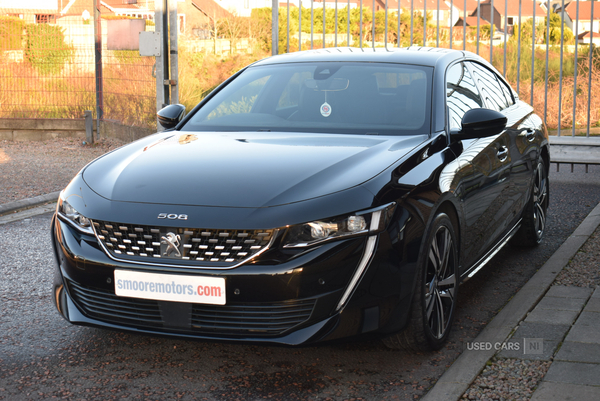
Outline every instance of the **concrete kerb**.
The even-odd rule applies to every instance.
[[[538,271],[494,318],[477,337],[474,342],[502,343],[507,340],[513,329],[520,323],[542,298],[560,272],[578,251],[600,224],[600,203],[588,215],[578,227]],[[497,351],[492,347],[490,351],[482,350],[465,350],[422,399],[426,401],[441,400],[459,400],[464,393]]]
[[[39,214],[44,213],[45,208],[40,209],[38,208],[41,206],[50,203],[54,204],[59,197],[60,191],[50,193],[12,202],[11,202],[0,205],[0,220],[4,221],[10,218],[12,220],[12,216],[17,217],[16,215],[22,216],[24,212],[30,209],[39,209],[40,212]],[[33,212],[28,212],[26,217],[31,217]],[[22,213],[15,213],[20,212]]]

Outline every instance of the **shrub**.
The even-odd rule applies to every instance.
[[[0,16],[0,51],[13,50],[22,50],[23,48],[22,40],[23,36],[23,31],[26,22],[16,17]]]
[[[61,71],[65,63],[70,60],[74,52],[73,48],[65,43],[63,28],[59,26],[46,24],[27,24],[26,27],[27,34],[26,38],[25,55],[26,60],[41,73],[46,75],[56,73]]]

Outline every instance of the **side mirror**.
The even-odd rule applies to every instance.
[[[469,139],[473,139],[493,136],[499,134],[506,128],[507,118],[502,114],[493,110],[482,108],[472,109],[466,112],[461,121],[462,129],[459,131],[455,131],[451,132],[451,137],[456,140]]]
[[[185,106],[181,104],[173,104],[165,107],[157,112],[158,121],[164,128],[168,129],[173,128],[182,120],[185,115]]]

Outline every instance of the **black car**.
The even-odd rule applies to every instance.
[[[415,47],[391,50],[331,49],[293,53],[269,58],[246,67],[216,89],[186,116],[182,105],[170,105],[157,114],[165,130],[113,151],[86,165],[61,194],[51,230],[57,266],[53,298],[60,313],[71,323],[147,333],[209,339],[298,345],[364,334],[379,335],[388,346],[427,350],[441,348],[450,331],[460,282],[472,276],[511,239],[518,245],[538,245],[544,233],[548,194],[549,149],[547,131],[542,121],[488,62],[470,52]]]

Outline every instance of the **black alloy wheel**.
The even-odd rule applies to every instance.
[[[536,172],[533,189],[533,218],[536,242],[539,243],[542,239],[545,230],[546,222],[546,214],[548,203],[548,177],[543,163],[539,161]]]
[[[514,246],[529,247],[538,245],[542,241],[546,226],[546,222],[547,210],[549,202],[549,180],[545,165],[543,161],[539,161],[536,167],[533,180],[531,197],[524,211],[520,229],[513,238],[511,242]]]
[[[428,351],[440,349],[446,341],[450,331],[455,311],[458,289],[458,256],[456,236],[450,218],[442,212],[434,220],[431,225],[423,255],[421,259],[411,309],[411,315],[407,328],[401,332],[387,338],[383,341],[388,347],[422,351]]]
[[[431,334],[436,340],[442,340],[448,331],[455,304],[456,281],[455,252],[455,245],[449,228],[442,224],[437,230],[433,241],[431,242],[429,251],[424,290],[425,300],[424,299],[427,324]]]

